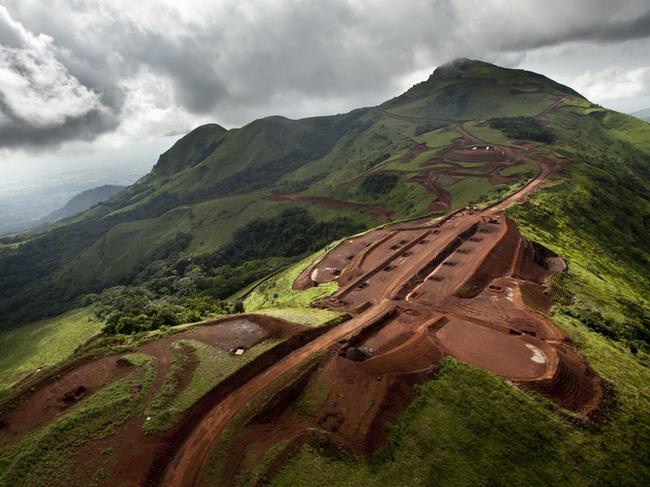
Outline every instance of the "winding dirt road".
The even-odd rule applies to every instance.
[[[509,205],[522,199],[541,184],[553,168],[546,161],[540,161],[540,172],[536,177],[520,190],[504,199],[497,204],[478,212],[458,212],[438,225],[436,238],[433,246],[424,252],[418,252],[418,258],[411,259],[408,265],[400,266],[400,272],[378,290],[370,307],[348,321],[334,328],[285,357],[251,380],[244,384],[213,408],[196,427],[184,443],[179,446],[177,453],[167,468],[162,482],[164,486],[187,487],[196,485],[198,477],[204,470],[211,449],[219,435],[238,412],[257,395],[279,378],[305,362],[316,353],[327,349],[338,341],[362,329],[382,314],[395,307],[391,297],[398,288],[411,276],[417,273],[428,259],[454,239],[465,229],[485,219],[497,216]],[[480,140],[468,133],[462,124],[456,127],[464,136]],[[343,288],[338,294],[345,294],[347,288]],[[428,232],[430,227],[423,227],[423,231]]]
[[[536,263],[530,247],[502,213],[507,207],[523,199],[540,186],[552,171],[557,161],[551,154],[517,147],[496,145],[507,156],[536,163],[540,169],[536,177],[516,192],[480,211],[462,210],[454,212],[433,226],[425,219],[382,229],[343,243],[302,274],[294,284],[300,288],[328,280],[338,280],[340,288],[335,295],[323,301],[320,305],[352,313],[353,317],[289,354],[241,386],[211,409],[177,448],[175,455],[165,470],[162,486],[189,487],[196,485],[205,469],[214,444],[234,416],[263,391],[320,352],[343,346],[340,353],[329,360],[325,369],[348,373],[348,385],[366,373],[364,381],[374,380],[374,374],[398,375],[430,370],[445,355],[451,355],[494,371],[538,391],[561,404],[586,414],[598,406],[602,393],[599,383],[579,356],[563,344],[564,336],[548,319],[525,306],[521,294],[522,274],[551,275]],[[354,341],[376,350],[376,355],[363,362],[353,362],[341,357]],[[460,123],[454,126],[469,143],[484,143]],[[352,445],[358,437],[346,435],[343,425],[338,442]],[[385,404],[388,385],[383,385],[377,400]],[[542,116],[556,107],[564,98],[559,98],[537,116]],[[295,421],[284,421],[284,426],[268,425],[286,432]],[[359,430],[369,435],[372,419],[363,419],[365,426]],[[359,382],[356,390],[366,390],[369,382]],[[379,418],[379,405],[372,414]],[[355,370],[348,364],[361,363]],[[336,387],[345,389],[345,380]],[[310,276],[317,276],[317,282],[311,282]]]

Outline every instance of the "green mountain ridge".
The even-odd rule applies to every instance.
[[[463,59],[437,69],[428,79],[383,104],[338,115],[297,120],[271,116],[231,130],[210,123],[190,131],[161,156],[151,173],[105,202],[39,230],[0,240],[0,407],[19,410],[47,386],[80,402],[60,408],[55,396],[38,405],[49,419],[21,436],[12,433],[12,419],[0,418],[0,485],[108,485],[125,473],[158,471],[146,462],[131,471],[128,462],[147,456],[146,445],[158,443],[167,467],[166,449],[185,446],[184,427],[204,417],[196,405],[215,407],[223,377],[251,364],[279,342],[274,335],[239,356],[192,339],[223,324],[208,320],[245,311],[233,320],[271,316],[312,328],[304,332],[313,338],[350,323],[334,311],[311,306],[338,290],[335,281],[298,291],[292,283],[340,241],[385,223],[427,215],[438,218],[468,206],[485,206],[502,200],[533,179],[541,184],[504,211],[525,238],[562,257],[568,267],[548,281],[542,291],[553,299],[553,308],[541,312],[569,338],[560,346],[577,350],[605,387],[604,399],[592,416],[584,417],[498,375],[449,357],[410,394],[398,416],[386,410],[386,441],[369,456],[328,441],[332,427],[336,403],[346,400],[342,390],[315,382],[312,374],[331,373],[319,360],[337,360],[342,340],[290,369],[282,379],[262,389],[228,423],[209,450],[200,483],[231,477],[238,485],[495,485],[646,486],[650,478],[650,135],[650,125],[634,117],[608,110],[541,75]],[[73,377],[89,361],[114,361],[122,372],[95,392],[62,386],[61,377]],[[304,442],[293,443],[294,426],[277,418],[297,418],[298,429],[321,406],[327,414]],[[284,361],[269,358],[252,381],[246,373],[237,392]],[[368,388],[386,389],[391,377],[368,374]],[[362,401],[354,394],[362,419],[379,401]],[[538,293],[519,293],[526,307],[537,309]],[[247,432],[269,442],[264,448],[250,447]],[[282,436],[274,435],[273,423],[285,426]]]
[[[202,125],[179,140],[161,156],[151,173],[110,200],[58,223],[48,230],[0,240],[0,316],[4,327],[66,311],[83,295],[121,284],[142,284],[157,294],[171,292],[168,286],[198,264],[204,277],[194,291],[221,298],[312,249],[308,236],[315,231],[318,245],[360,229],[373,227],[389,218],[395,220],[452,209],[491,198],[498,191],[505,191],[507,185],[461,161],[455,174],[435,176],[435,183],[450,195],[452,202],[449,208],[417,179],[428,159],[459,136],[454,125],[465,122],[484,140],[509,141],[506,129],[494,129],[485,121],[498,118],[508,121],[520,117],[524,124],[561,98],[560,109],[548,115],[546,123],[559,138],[553,150],[566,157],[574,157],[577,151],[592,151],[591,158],[610,157],[609,140],[616,160],[629,151],[633,158],[621,162],[620,171],[634,172],[642,188],[647,186],[647,128],[641,122],[590,103],[574,91],[538,74],[503,68],[478,61],[460,60],[436,69],[429,79],[379,106],[354,110],[346,114],[293,120],[276,116],[256,120],[240,128],[227,130],[216,124]],[[282,219],[289,208],[301,208],[303,238],[288,255],[281,245],[267,247],[271,253],[246,262],[229,258],[222,250],[242,239],[248,225],[260,220]],[[601,139],[590,145],[564,134],[568,131],[591,125]],[[385,181],[378,185],[362,185],[369,176]],[[535,170],[522,162],[520,175]],[[521,132],[510,132],[510,137],[535,137]],[[379,193],[368,193],[364,187],[379,187]],[[510,184],[515,184],[521,176],[510,176]],[[381,185],[392,179],[391,187]]]
[[[43,218],[42,223],[46,223],[53,222],[60,219],[69,217],[84,211],[99,203],[106,201],[126,187],[124,186],[107,184],[86,190],[74,196],[62,207]]]

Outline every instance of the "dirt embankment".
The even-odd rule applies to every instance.
[[[376,240],[354,257],[353,242],[345,242],[309,270],[309,276],[333,278],[343,285],[338,293],[319,305],[354,313],[354,317],[299,349],[238,389],[211,410],[178,450],[165,475],[165,485],[191,485],[205,467],[211,446],[233,416],[242,406],[319,350],[329,350],[329,357],[323,367],[311,375],[308,383],[290,400],[280,401],[283,410],[263,420],[264,438],[256,438],[261,422],[242,425],[241,441],[245,441],[247,450],[260,455],[272,446],[264,437],[291,444],[274,464],[281,464],[287,451],[297,451],[298,446],[312,436],[305,431],[321,431],[329,444],[343,445],[352,451],[368,452],[377,446],[384,423],[408,403],[413,385],[434,372],[445,355],[451,354],[499,373],[526,386],[549,383],[541,392],[561,404],[568,405],[586,416],[598,407],[603,390],[598,380],[591,381],[593,388],[562,388],[564,383],[581,382],[591,374],[587,365],[568,369],[573,379],[560,379],[567,371],[566,358],[557,347],[571,347],[551,322],[526,306],[521,295],[522,269],[531,269],[527,262],[531,255],[516,232],[499,230],[471,237],[448,253],[443,250],[474,225],[483,228],[490,225],[488,220],[500,218],[500,228],[508,230],[512,226],[500,213],[506,206],[522,199],[541,184],[557,162],[551,155],[536,159],[541,169],[537,177],[515,194],[480,212],[459,211],[432,227],[424,227],[418,232],[414,224],[393,227],[390,235],[368,235]],[[526,147],[500,147],[509,159],[521,158]],[[469,297],[457,297],[458,288],[466,281],[477,284]],[[404,295],[397,292],[416,275],[415,288]],[[238,467],[225,471],[222,480],[227,482],[237,475]],[[460,125],[466,143],[481,143]],[[341,266],[340,258],[350,261],[347,266]],[[242,451],[240,442],[232,451]]]
[[[257,420],[239,426],[242,430],[231,452],[247,451],[251,456],[260,455],[279,442],[288,442],[294,451],[316,431],[321,431],[330,444],[343,445],[352,452],[368,453],[380,444],[385,424],[408,403],[413,394],[412,386],[434,373],[448,354],[505,376],[523,386],[533,388],[560,404],[587,416],[598,409],[603,388],[583,360],[568,364],[563,335],[546,319],[526,306],[520,294],[520,269],[533,269],[534,254],[521,251],[528,246],[496,205],[481,212],[461,211],[432,227],[392,229],[390,235],[374,235],[379,245],[367,245],[362,259],[358,258],[336,278],[345,283],[334,296],[320,304],[357,314],[352,320],[331,330],[275,364],[236,391],[207,413],[200,428],[193,429],[165,473],[165,485],[191,485],[205,468],[210,447],[242,405],[288,373],[318,350],[328,350],[328,357],[322,367],[311,374],[307,383],[278,401],[272,415],[263,413]],[[238,454],[233,453],[232,462],[219,481],[228,483],[246,468],[235,461]],[[475,284],[469,296],[459,297],[457,292],[464,282]],[[349,240],[334,250],[342,257],[355,243]],[[311,271],[332,263],[325,256]],[[515,197],[521,197],[536,186],[530,185]]]
[[[245,366],[226,380],[188,412],[177,429],[196,419],[196,414],[204,404],[211,404],[272,364],[280,357],[311,340],[321,331],[267,316],[248,314],[213,321],[146,344],[134,351],[152,356],[157,364],[154,381],[144,401],[150,401],[163,384],[169,372],[172,359],[171,345],[180,340],[197,340],[226,351],[238,347],[249,348],[262,341],[272,338],[285,340]],[[1,437],[2,442],[15,443],[31,432],[84,401],[103,386],[127,375],[133,368],[117,354],[103,357],[88,355],[72,361],[53,371],[3,405]],[[144,434],[142,430],[144,416],[134,414],[119,431],[100,440],[89,442],[75,456],[81,467],[99,460],[104,450],[111,449],[115,460],[110,482],[121,482],[125,485],[143,485],[154,461],[170,433]],[[185,376],[181,376],[176,386],[178,392],[187,386],[198,363],[194,354],[190,353],[184,367]]]
[[[437,371],[444,357],[451,355],[500,374],[521,386],[536,390],[561,406],[588,417],[598,410],[602,397],[602,383],[555,325],[537,309],[528,306],[536,288],[557,270],[556,262],[549,264],[523,239],[501,211],[534,191],[553,169],[558,159],[541,151],[529,157],[526,147],[499,146],[487,148],[460,124],[456,127],[462,136],[449,147],[451,157],[475,157],[478,151],[498,151],[502,154],[485,154],[488,173],[502,164],[533,160],[540,165],[540,174],[518,192],[481,211],[459,210],[431,226],[428,218],[389,227],[341,243],[299,276],[293,287],[301,289],[336,279],[340,286],[338,293],[318,305],[350,313],[350,319],[337,325],[309,330],[274,319],[248,315],[197,328],[147,345],[140,350],[156,357],[159,367],[153,392],[162,385],[170,365],[169,344],[181,338],[197,339],[221,348],[246,347],[270,337],[285,337],[285,341],[245,365],[195,403],[171,431],[145,437],[141,432],[142,418],[134,418],[112,439],[118,450],[119,467],[107,483],[146,485],[194,486],[206,470],[213,446],[236,417],[263,397],[271,398],[240,423],[230,443],[224,470],[215,473],[218,484],[227,485],[259,463],[272,447],[281,450],[260,478],[267,479],[305,443],[319,445],[334,456],[339,448],[355,453],[370,454],[385,440],[385,427],[415,396],[415,386]],[[276,200],[300,200],[337,208],[358,208],[391,218],[383,209],[328,199],[293,194],[272,196]],[[414,180],[424,185],[448,209],[452,198],[433,179],[436,170],[429,168]],[[317,358],[318,362],[296,381],[291,378]],[[418,145],[409,157],[426,150]],[[96,388],[104,380],[98,373]]]

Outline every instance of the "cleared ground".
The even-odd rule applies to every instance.
[[[495,182],[516,181],[519,173],[506,177],[500,171],[523,164],[539,167],[537,176],[511,195],[484,209],[461,209],[437,222],[428,217],[389,226],[346,240],[305,269],[296,271],[292,286],[297,298],[304,290],[327,288],[326,297],[337,283],[339,290],[316,305],[350,318],[338,324],[303,327],[270,316],[246,315],[195,328],[145,344],[137,352],[155,358],[156,369],[150,385],[133,384],[133,407],[121,429],[97,436],[74,452],[72,468],[82,473],[69,484],[87,485],[100,458],[110,449],[110,475],[92,481],[98,485],[228,485],[252,471],[260,481],[271,478],[305,443],[327,450],[369,455],[385,443],[385,427],[415,398],[415,388],[438,371],[447,355],[494,372],[519,385],[536,391],[580,417],[598,414],[603,394],[602,384],[561,331],[543,314],[549,303],[543,297],[542,286],[557,270],[557,261],[538,255],[502,212],[509,205],[524,198],[545,180],[559,160],[551,154],[531,147],[487,144],[458,123],[454,128],[459,136],[424,160],[410,178],[434,196],[430,209],[450,211],[466,196],[449,182],[476,174]],[[0,441],[13,456],[44,424],[67,417],[132,370],[116,355],[68,364],[3,406]],[[380,206],[288,193],[273,199],[301,199],[317,204],[354,206],[390,218]],[[425,155],[428,147],[418,144],[405,156],[407,163]],[[539,305],[535,311],[523,303],[533,301]]]
[[[241,315],[198,326],[145,344],[137,349],[137,353],[153,364],[150,383],[138,382],[131,385],[123,402],[131,405],[125,415],[119,418],[125,423],[115,430],[106,430],[58,456],[54,464],[44,464],[45,475],[54,475],[67,485],[88,485],[90,478],[74,473],[78,471],[92,476],[91,468],[110,450],[111,463],[116,467],[110,478],[126,485],[140,485],[146,481],[148,466],[166,443],[168,437],[183,427],[181,419],[191,418],[202,405],[196,403],[220,385],[226,389],[237,383],[236,374],[261,356],[273,361],[273,350],[309,328],[265,315]],[[46,438],[42,438],[42,432],[53,425],[69,423],[85,408],[93,411],[95,398],[114,387],[126,378],[133,376],[133,365],[119,354],[96,358],[93,354],[82,356],[51,371],[4,403],[0,412],[0,447],[6,460],[13,462],[2,481],[29,477],[18,459],[29,458],[25,452],[39,456],[46,453]],[[84,422],[91,425],[105,420],[104,416],[91,416]],[[67,431],[72,437],[81,425]]]
[[[273,446],[284,445],[278,459],[269,462],[267,475],[272,475],[306,441],[328,449],[343,449],[355,453],[371,452],[382,443],[384,426],[413,399],[413,385],[422,382],[439,368],[446,354],[499,373],[524,387],[531,388],[580,415],[595,414],[600,406],[603,392],[601,381],[589,368],[563,334],[549,319],[525,306],[521,295],[523,285],[540,286],[554,273],[553,265],[540,258],[501,212],[539,186],[558,161],[548,153],[534,157],[540,168],[537,177],[516,193],[483,210],[462,210],[431,226],[428,218],[387,228],[345,241],[297,277],[293,288],[304,289],[335,279],[341,288],[334,295],[321,301],[318,306],[350,313],[354,317],[293,352],[217,404],[187,436],[161,478],[163,485],[195,485],[203,480],[227,483],[237,476],[243,448],[259,462]],[[229,437],[229,460],[210,470],[210,451],[222,432]],[[275,399],[259,407],[259,415],[242,420],[242,407],[271,388]],[[317,354],[328,351],[316,368],[309,368],[298,381],[288,377]],[[504,155],[523,157],[524,148],[502,147]],[[480,143],[460,124],[457,129],[472,143]],[[237,440],[232,440],[231,423]]]

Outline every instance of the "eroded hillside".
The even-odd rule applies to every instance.
[[[648,222],[650,218],[650,131],[646,124],[591,104],[578,94],[539,75],[465,60],[439,69],[428,80],[383,105],[338,116],[294,121],[272,117],[233,131],[207,125],[187,135],[163,156],[153,172],[119,198],[63,223],[48,233],[5,240],[2,248],[3,286],[17,280],[2,302],[8,322],[27,319],[32,308],[43,305],[42,313],[83,304],[84,310],[70,315],[84,322],[84,330],[59,354],[39,363],[39,347],[58,342],[50,321],[24,328],[34,337],[43,329],[42,343],[19,349],[21,327],[0,339],[0,347],[12,347],[12,363],[0,363],[12,378],[5,382],[0,411],[0,485],[383,485],[480,484],[645,485],[650,426]]]

